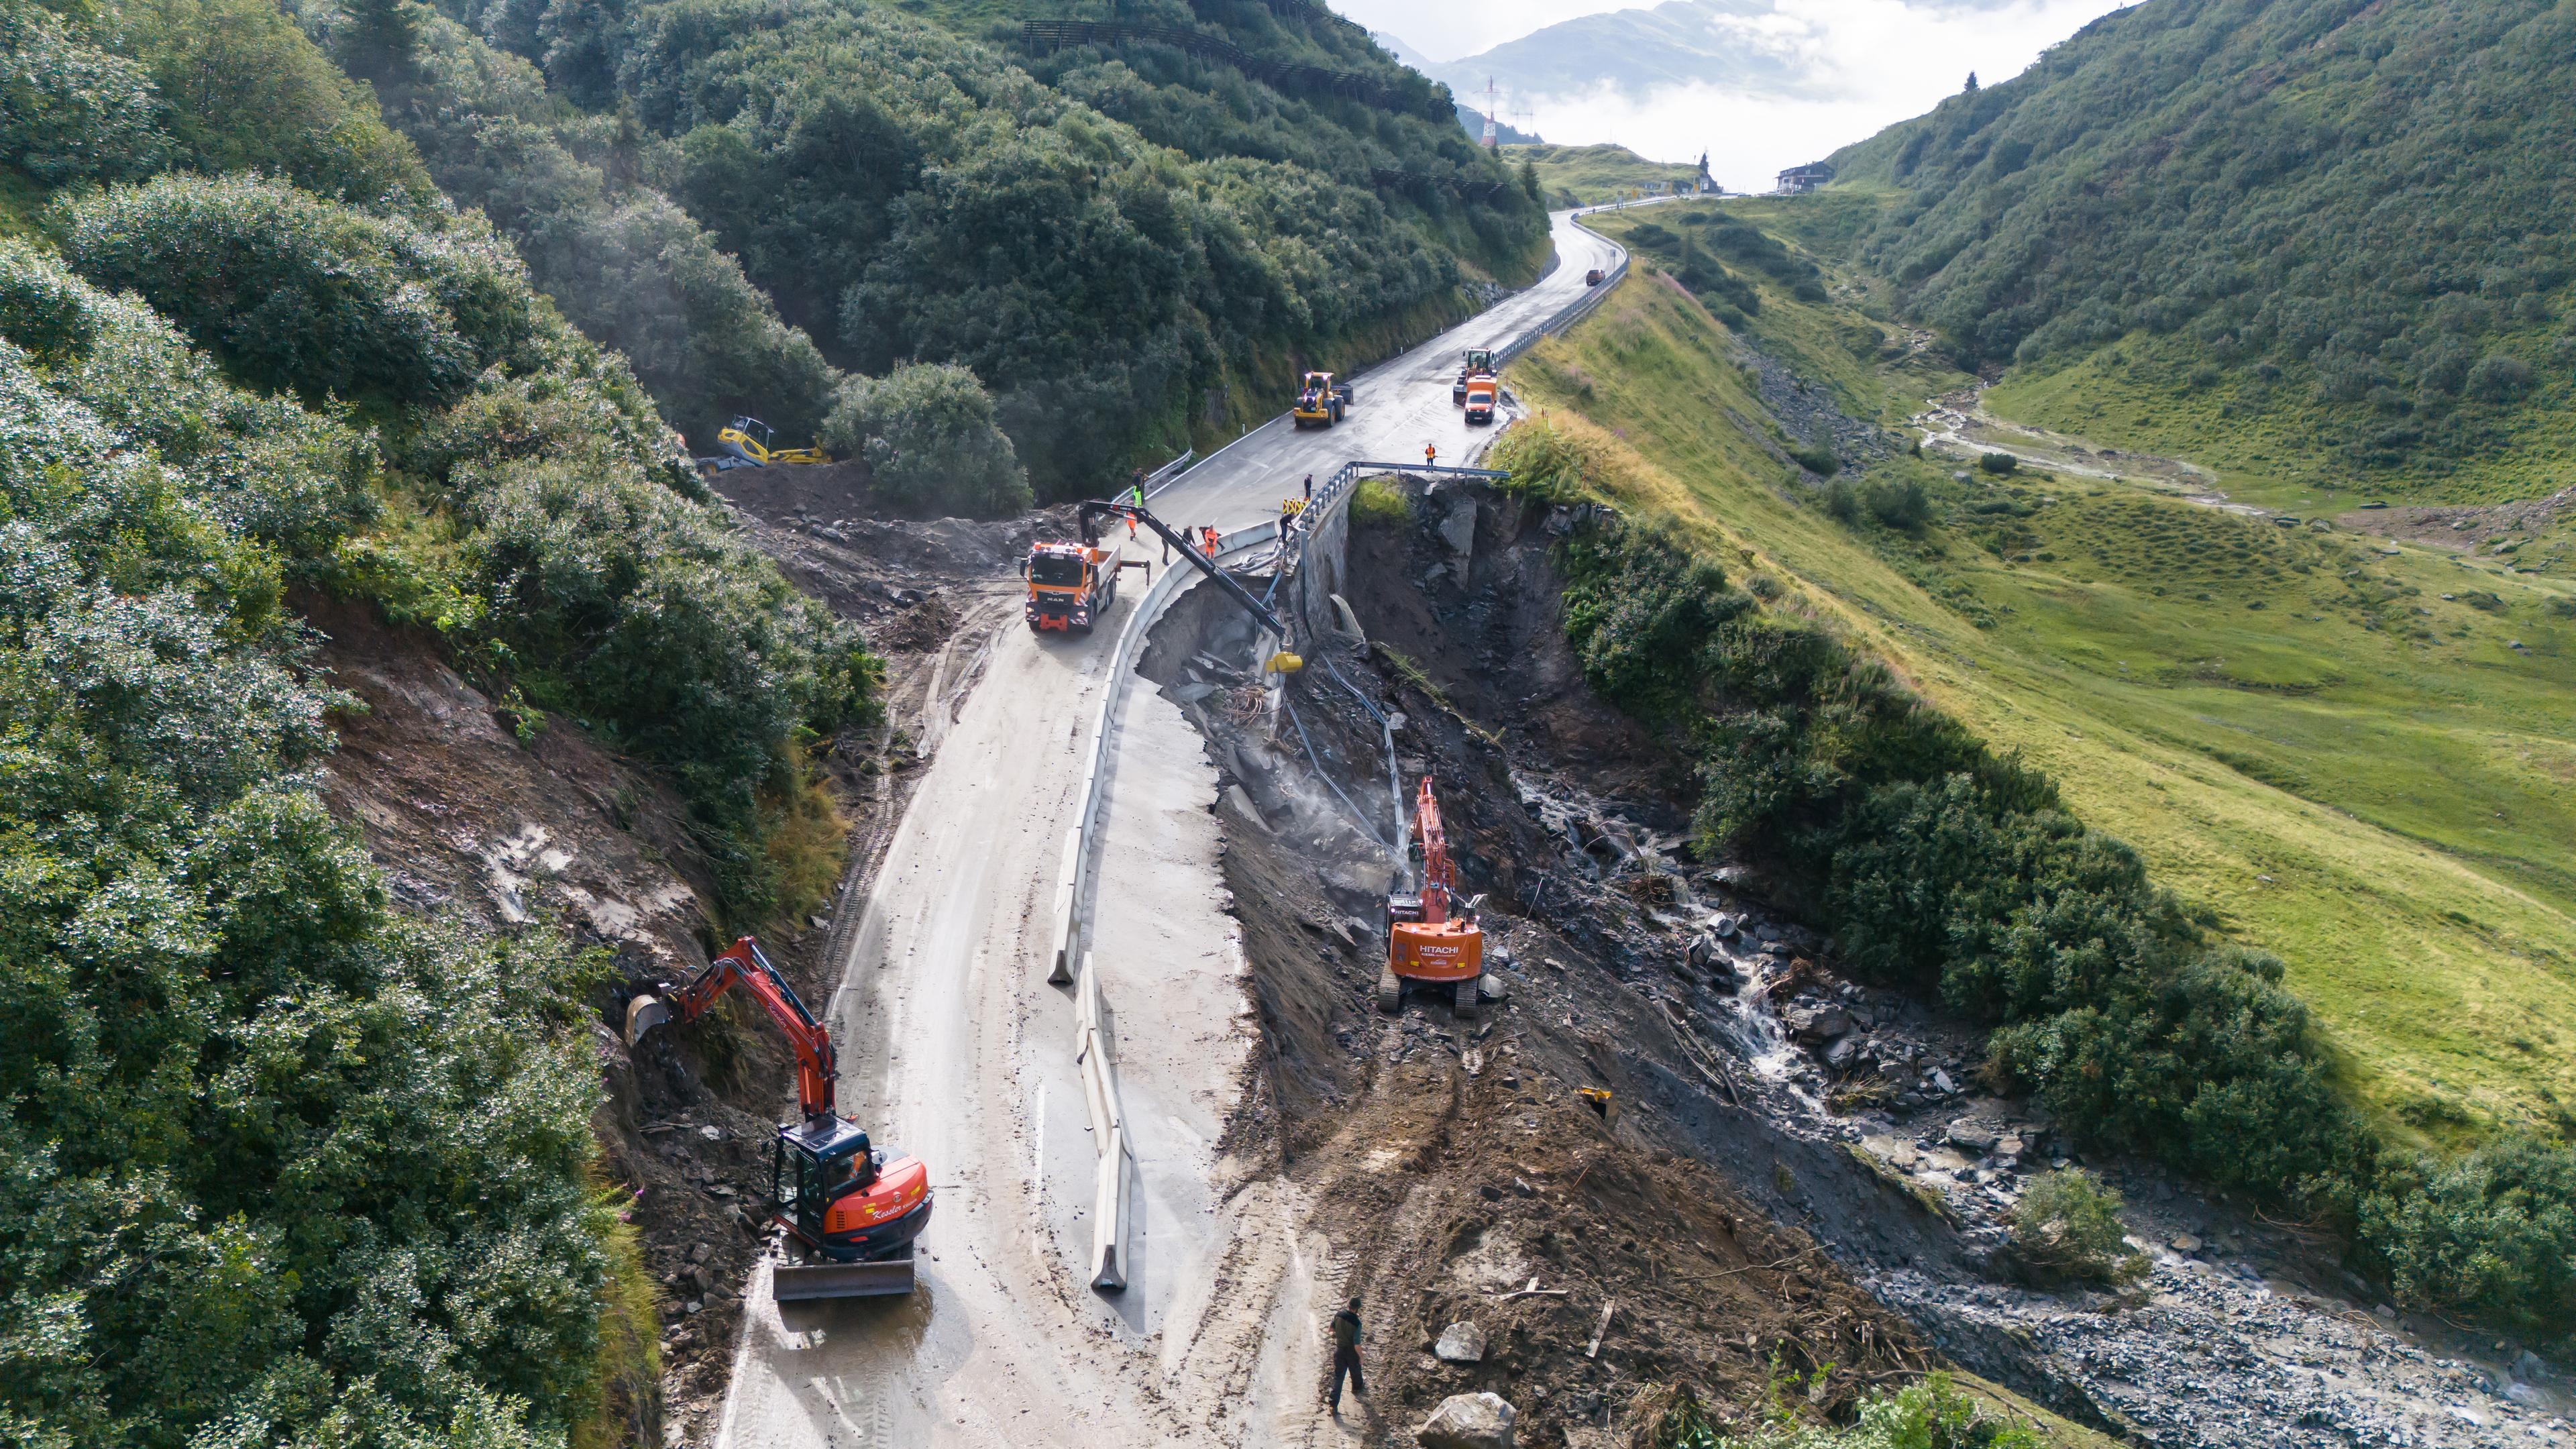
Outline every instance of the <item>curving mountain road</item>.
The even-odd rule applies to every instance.
[[[880,1138],[930,1162],[940,1196],[912,1298],[778,1306],[754,1279],[718,1449],[890,1449],[956,1445],[1339,1444],[1346,1431],[1318,1414],[1323,1313],[1339,1274],[1290,1184],[1252,1175],[1217,1149],[1253,1036],[1234,921],[1221,910],[1212,766],[1179,710],[1148,688],[1130,691],[1113,724],[1113,784],[1104,807],[1091,947],[1114,1027],[1137,1173],[1127,1291],[1104,1297],[1085,1286],[1094,1155],[1073,1053],[1069,992],[1045,984],[1050,905],[1090,717],[1127,604],[1092,638],[1032,637],[1011,607],[992,634],[981,678],[945,729],[865,902],[826,1018],[843,1046],[842,1106]],[[1557,267],[1532,288],[1357,378],[1357,407],[1340,427],[1298,432],[1281,416],[1199,465],[1154,498],[1155,511],[1174,523],[1235,528],[1269,516],[1310,471],[1321,481],[1350,458],[1418,459],[1427,441],[1451,463],[1491,432],[1466,427],[1448,393],[1462,348],[1506,345],[1581,295],[1586,269],[1615,266],[1620,249],[1556,214]]]

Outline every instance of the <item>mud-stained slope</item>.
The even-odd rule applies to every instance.
[[[1220,768],[1227,869],[1264,1035],[1234,1145],[1272,1160],[1319,1205],[1312,1225],[1331,1239],[1341,1291],[1362,1297],[1371,1387],[1366,1431],[1401,1443],[1444,1396],[1490,1388],[1517,1406],[1523,1443],[1548,1444],[1619,1421],[1648,1385],[1687,1383],[1715,1401],[1748,1402],[1774,1373],[1833,1367],[1817,1393],[1831,1407],[1935,1362],[1909,1325],[1873,1301],[1810,1229],[1862,1244],[1866,1263],[1948,1262],[1952,1235],[1921,1203],[1858,1163],[1842,1145],[1778,1132],[1754,1106],[1759,1091],[1712,1037],[1735,983],[1692,953],[1677,918],[1640,903],[1657,892],[1636,864],[1676,822],[1641,818],[1674,758],[1587,694],[1562,643],[1541,518],[1487,496],[1465,570],[1437,525],[1450,499],[1416,500],[1420,528],[1353,528],[1354,611],[1372,639],[1330,638],[1291,685],[1274,731],[1229,671],[1232,622],[1210,590],[1187,595],[1167,617],[1142,665],[1207,733]],[[1393,715],[1404,782],[1433,773],[1470,892],[1484,892],[1490,961],[1511,995],[1461,1023],[1446,1004],[1410,998],[1398,1019],[1373,1011],[1390,859],[1381,846],[1391,812],[1378,724],[1343,681]],[[1584,850],[1524,801],[1533,792],[1577,799],[1560,775],[1638,796],[1629,812],[1591,800]],[[1443,1363],[1430,1350],[1452,1322],[1475,1323],[1487,1342],[1481,1363]],[[1594,1111],[1582,1088],[1609,1090],[1614,1109]]]

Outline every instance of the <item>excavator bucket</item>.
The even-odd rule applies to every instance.
[[[776,1301],[785,1302],[875,1296],[894,1296],[912,1293],[916,1285],[915,1256],[909,1244],[896,1255],[881,1260],[849,1263],[783,1258],[773,1266],[772,1293]]]
[[[670,1007],[652,994],[639,994],[630,1001],[626,1012],[625,1039],[630,1049],[636,1047],[651,1029],[668,1021],[671,1015]]]

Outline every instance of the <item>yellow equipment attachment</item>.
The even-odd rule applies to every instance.
[[[719,448],[724,453],[752,466],[828,464],[834,460],[820,447],[776,448],[774,430],[757,418],[738,414],[718,435]]]

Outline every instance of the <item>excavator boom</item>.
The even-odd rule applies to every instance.
[[[780,1126],[772,1151],[772,1220],[782,1232],[782,1259],[772,1267],[773,1295],[782,1300],[910,1293],[914,1286],[912,1243],[929,1221],[933,1196],[926,1166],[915,1158],[875,1150],[866,1132],[836,1112],[837,1054],[826,1026],[816,1019],[752,937],[744,936],[677,987],[632,998],[626,1014],[627,1044],[636,1047],[653,1028],[675,1018],[684,1022],[700,1017],[728,990],[739,985],[753,996],[788,1040],[798,1061],[799,1122]]]

